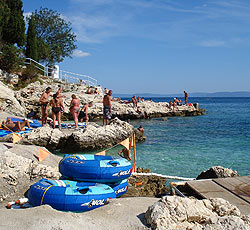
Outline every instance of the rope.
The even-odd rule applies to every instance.
[[[175,176],[171,176],[165,175],[154,173],[139,173],[133,172],[132,175],[135,176],[156,176],[165,178],[170,179],[180,180],[189,181],[195,180],[195,178],[187,178]]]
[[[41,204],[39,205],[42,205],[45,194],[47,191],[47,190],[53,186],[55,185],[50,185],[44,192],[41,200]]]

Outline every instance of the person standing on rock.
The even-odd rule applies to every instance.
[[[104,94],[103,103],[103,126],[104,126],[106,122],[106,125],[108,125],[110,118],[111,120],[112,115],[111,100],[112,90],[108,90],[110,91],[105,95]]]
[[[57,120],[58,122],[59,130],[61,130],[61,106],[63,105],[62,103],[62,99],[57,97],[57,94],[53,94],[53,98],[50,102],[50,104],[52,107],[52,114],[53,124],[53,128],[55,128],[55,121]]]
[[[188,98],[188,94],[185,90],[184,92],[185,104],[187,104]]]
[[[40,98],[41,107],[42,117],[42,126],[46,124],[47,124],[48,109],[47,108],[49,101],[49,96],[51,96],[51,88],[49,87],[47,87],[45,91]]]
[[[80,110],[80,99],[77,98],[75,94],[72,94],[72,99],[70,105],[70,111],[72,114],[75,124],[75,127],[77,130],[78,126],[78,118]]]

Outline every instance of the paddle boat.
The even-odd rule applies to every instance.
[[[87,182],[79,182],[67,180],[56,180],[42,179],[31,186],[28,192],[28,196],[29,202],[32,206],[38,206],[46,204],[50,205],[53,208],[62,211],[87,211],[103,206],[108,203],[110,199],[116,198],[116,195],[113,189],[109,185]]]
[[[73,180],[82,181],[86,181],[102,183],[110,183],[120,181],[127,178],[131,175],[132,171],[132,167],[131,163],[127,160],[123,158],[111,157],[112,156],[92,155],[88,154],[80,155],[70,155],[66,154],[59,164],[59,171],[65,178]]]

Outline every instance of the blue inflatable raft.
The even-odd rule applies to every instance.
[[[59,170],[62,175],[68,179],[80,181],[87,181],[103,183],[110,183],[120,181],[127,178],[131,175],[132,171],[132,167],[131,163],[127,160],[123,158],[115,158],[110,156],[94,155],[84,154],[86,155],[65,155],[63,159],[59,162]]]
[[[104,184],[100,184],[85,182],[80,182],[65,180],[54,180],[42,179],[31,186],[28,192],[28,196],[29,202],[32,206],[37,206],[45,204],[49,204],[52,208],[63,211],[88,211],[99,207],[104,205],[108,203],[109,199],[117,198],[114,191],[110,186]]]
[[[128,188],[128,181],[129,180],[125,179],[124,180],[112,183],[107,184],[113,189],[115,193],[117,198],[121,196],[127,192]]]

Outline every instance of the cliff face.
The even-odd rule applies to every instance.
[[[59,179],[60,175],[57,168],[60,158],[54,155],[50,155],[40,164],[37,159],[39,152],[39,147],[35,146],[27,145],[26,146],[20,145],[16,145],[8,143],[0,143],[0,189],[0,202],[6,200],[17,199],[24,196],[24,193],[28,190],[29,186],[40,179],[45,177],[48,178]]]
[[[2,110],[15,115],[18,116],[23,116],[25,113],[25,108],[23,107],[15,96],[15,94],[13,90],[7,87],[7,85],[6,85],[0,81],[0,106]]]

